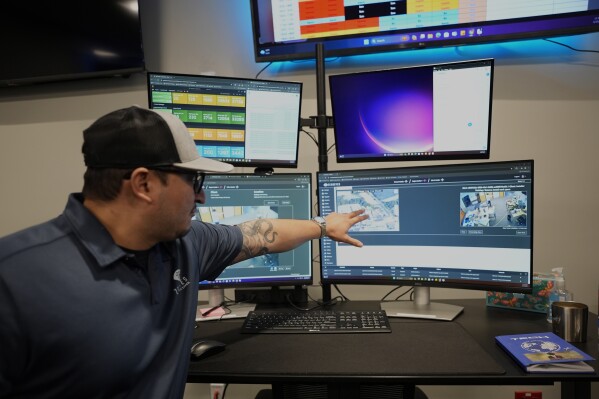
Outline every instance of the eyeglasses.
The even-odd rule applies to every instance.
[[[148,167],[148,169],[167,173],[171,173],[180,175],[186,177],[189,183],[191,184],[196,195],[200,194],[202,189],[205,178],[205,173],[196,171],[188,170],[180,168],[172,167],[164,166],[166,167]],[[130,179],[133,171],[128,171],[122,178],[127,180]]]
[[[205,178],[205,173],[196,171],[188,170],[180,168],[172,167],[150,167],[147,169],[153,170],[176,174],[187,177],[188,180],[192,186],[195,193],[197,196],[201,192]]]

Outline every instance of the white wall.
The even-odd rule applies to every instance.
[[[374,57],[347,57],[329,60],[326,64],[328,74],[439,62],[491,57],[496,58],[491,153],[491,161],[533,158],[536,162],[534,253],[536,271],[546,271],[558,266],[566,267],[567,285],[577,300],[586,303],[596,314],[599,270],[595,254],[599,221],[596,202],[599,192],[597,175],[599,171],[597,114],[599,110],[599,54],[576,52],[545,41],[401,52]],[[54,217],[64,208],[67,193],[80,190],[82,183],[81,131],[99,116],[114,109],[134,104],[148,105],[145,78],[142,74],[126,79],[97,79],[89,81],[49,84],[32,87],[0,89],[0,180],[2,191],[0,206],[0,236]],[[266,65],[254,63],[251,36],[249,2],[237,0],[141,0],[141,7],[147,68],[152,71],[191,73],[213,72],[219,75],[253,77]],[[259,75],[264,79],[297,80],[304,82],[303,118],[316,114],[314,61],[274,63]],[[433,387],[424,389],[432,399],[472,397],[501,398],[513,397],[514,388],[456,387]],[[300,143],[300,171],[317,171],[317,147],[303,134]],[[380,299],[390,287],[366,287],[346,286],[342,292],[352,299]],[[599,50],[599,33],[559,40],[577,47]],[[482,292],[438,289],[432,292],[433,298],[484,297]],[[230,388],[227,398],[251,397],[258,387],[239,385]],[[206,385],[189,386],[187,397],[208,398]],[[364,164],[337,165],[331,155],[328,169],[372,167]],[[544,398],[557,398],[560,390],[555,387],[543,387]],[[321,291],[315,286],[309,290],[317,298]],[[238,167],[237,172],[250,172]],[[332,131],[328,143],[333,144]]]

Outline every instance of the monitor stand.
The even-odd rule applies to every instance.
[[[381,302],[381,309],[386,311],[388,317],[422,318],[427,319],[450,321],[459,315],[463,311],[463,307],[449,304],[430,302],[430,287],[414,287],[414,301],[395,301]]]
[[[231,305],[227,305],[228,313],[221,310],[215,310],[206,316],[196,315],[196,321],[205,321],[236,318],[246,318],[249,312],[254,310],[257,305],[253,303],[236,303]],[[219,288],[217,289],[212,289],[208,290],[208,308],[218,307],[225,302],[224,289]]]
[[[208,304],[210,307],[217,306],[221,305],[225,300],[224,293],[224,289],[220,288],[216,288],[208,290]]]
[[[256,167],[254,171],[254,174],[259,175],[273,175],[274,173],[274,169],[270,167]]]

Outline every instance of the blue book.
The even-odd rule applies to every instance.
[[[527,372],[534,373],[594,373],[595,369],[584,361],[595,360],[595,359],[568,342],[551,332],[540,332],[542,333],[519,334],[496,336],[496,342],[518,362]]]

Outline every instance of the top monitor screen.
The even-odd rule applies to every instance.
[[[337,158],[337,162],[437,160],[442,159],[488,159],[490,155],[490,138],[494,61],[490,59],[460,62],[329,76]]]
[[[150,108],[163,110],[175,114],[185,123],[194,139],[201,156],[230,163],[236,166],[275,167],[297,167],[302,83],[209,76],[150,72],[147,76],[149,103]]]
[[[534,1],[480,0],[402,0],[398,1],[318,0],[301,1],[295,0],[251,0],[255,58],[257,62],[292,60],[315,58],[315,43],[324,43],[325,56],[338,56],[467,44],[578,34],[599,30],[599,0],[538,0]]]

